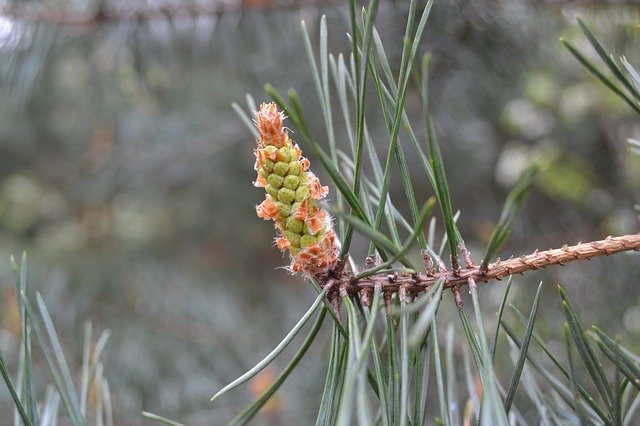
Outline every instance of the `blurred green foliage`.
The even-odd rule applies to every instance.
[[[145,19],[74,25],[26,21],[0,15],[0,147],[0,260],[0,281],[2,294],[0,346],[5,354],[18,354],[9,254],[26,249],[32,261],[31,287],[42,292],[65,346],[79,364],[81,345],[74,345],[87,318],[99,329],[113,330],[103,359],[114,397],[115,424],[139,424],[142,408],[198,425],[231,416],[255,394],[237,393],[237,403],[207,404],[210,394],[254,364],[259,355],[267,353],[309,304],[310,291],[299,279],[274,269],[286,263],[270,245],[273,230],[255,217],[253,208],[261,194],[252,188],[253,140],[229,105],[250,92],[260,101],[264,81],[283,91],[296,87],[313,129],[322,129],[322,116],[314,96],[298,25],[302,17],[313,30],[324,12],[330,28],[329,51],[346,51],[348,20],[346,5],[318,3],[301,7],[245,8],[220,14],[182,15],[161,14]],[[505,2],[436,0],[422,50],[432,52],[430,103],[446,167],[454,210],[462,210],[459,226],[473,255],[479,256],[499,215],[504,195],[534,158],[546,162],[537,186],[500,255],[517,254],[606,235],[637,232],[638,219],[634,208],[640,189],[639,159],[628,154],[626,138],[640,138],[637,117],[576,63],[557,41],[561,34],[589,53],[572,15],[578,11],[613,51],[639,64],[638,7],[588,5],[578,9],[523,0]],[[629,271],[640,271],[625,255],[581,265],[532,274],[526,281],[562,282],[574,305],[584,307],[584,319],[640,338],[639,290]],[[311,420],[305,401],[318,401],[327,353],[318,350],[303,361],[307,374],[295,376],[283,387],[282,396],[262,417],[266,424],[301,424]],[[406,14],[403,2],[381,2],[377,26],[384,41],[399,46]],[[564,344],[554,320],[562,314],[558,303],[546,304],[543,294],[536,327],[548,331],[550,346]],[[409,85],[407,112],[420,120],[418,88]],[[486,306],[498,306],[503,288],[481,291]],[[370,122],[373,140],[383,143],[387,131],[383,122]],[[531,299],[535,286],[518,285],[510,297]],[[354,238],[354,256],[360,264],[366,252],[365,241]],[[429,195],[428,183],[417,177],[416,193]],[[401,180],[394,175],[390,192],[402,192]],[[399,51],[388,51],[392,64],[400,64]],[[1,410],[11,405],[4,388]],[[448,303],[443,316],[457,314]],[[416,159],[408,159],[414,171],[420,170]]]

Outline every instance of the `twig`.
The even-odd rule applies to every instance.
[[[614,6],[638,6],[637,0],[543,0],[540,2],[551,7],[555,5],[560,6],[605,6],[609,7]]]
[[[72,9],[56,9],[45,6],[39,3],[35,4],[30,3],[18,6],[11,4],[0,8],[0,16],[4,16],[20,22],[47,23],[70,26],[91,26],[103,23],[130,21],[147,21],[157,19],[177,18],[189,16],[218,15],[240,12],[250,8],[272,9],[281,8],[299,8],[327,4],[331,4],[332,0],[289,0],[280,2],[265,0],[239,0],[235,2],[221,1],[213,1],[205,3],[185,2],[174,4],[164,3],[164,4],[148,6],[142,3],[125,7],[109,7],[106,2],[102,2],[96,10],[86,12],[76,11]]]
[[[427,269],[426,273],[413,274],[401,273],[390,280],[388,274],[376,275],[360,278],[356,278],[346,270],[336,275],[332,272],[325,277],[318,277],[320,283],[340,288],[342,293],[356,295],[366,289],[371,289],[381,285],[385,296],[398,292],[401,287],[407,292],[416,293],[428,290],[437,281],[443,278],[445,288],[457,289],[470,283],[484,283],[494,280],[500,280],[505,277],[547,267],[553,265],[561,265],[578,260],[587,260],[594,257],[608,255],[626,251],[640,251],[640,234],[616,237],[608,237],[603,240],[585,243],[548,250],[518,257],[514,257],[503,261],[499,260],[488,265],[486,272],[481,271],[479,266],[474,265],[458,271],[443,269],[437,272],[430,269],[430,263],[425,259]]]

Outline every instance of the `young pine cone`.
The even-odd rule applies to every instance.
[[[317,177],[309,170],[309,160],[302,157],[300,148],[292,142],[282,124],[284,117],[283,113],[278,111],[275,103],[263,103],[256,115],[255,122],[260,134],[254,154],[256,158],[255,169],[258,173],[254,186],[265,188],[266,198],[256,209],[258,217],[267,220],[274,220],[277,231],[276,245],[281,251],[289,250],[292,262],[289,269],[294,273],[301,271],[311,276],[323,274],[337,262],[337,250],[330,217],[316,202],[328,194],[328,187],[321,185]]]

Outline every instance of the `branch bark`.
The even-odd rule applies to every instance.
[[[503,261],[499,260],[489,264],[485,272],[468,260],[466,269],[455,271],[444,269],[442,265],[437,273],[433,269],[431,259],[425,258],[427,272],[414,274],[378,274],[363,278],[357,278],[352,273],[338,269],[318,278],[321,285],[331,299],[339,294],[360,295],[362,300],[368,300],[374,288],[381,287],[385,294],[399,293],[400,296],[419,293],[427,290],[439,280],[443,279],[445,288],[451,288],[455,293],[459,293],[460,287],[467,285],[474,285],[504,278],[511,275],[520,274],[554,265],[561,265],[578,260],[586,260],[599,256],[604,256],[626,251],[640,251],[640,234],[615,237],[610,236],[603,240],[577,244],[572,246],[565,245],[560,248],[543,251],[508,259]]]

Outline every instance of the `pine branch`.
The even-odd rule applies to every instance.
[[[640,234],[615,237],[608,236],[607,239],[547,250],[509,259],[504,261],[498,260],[488,265],[486,271],[481,270],[480,266],[474,265],[465,249],[461,250],[467,267],[458,271],[447,270],[439,258],[435,260],[439,267],[436,273],[433,261],[428,255],[424,255],[426,272],[414,274],[404,273],[380,274],[359,278],[339,267],[318,279],[330,298],[346,294],[359,295],[364,304],[371,299],[371,294],[376,287],[381,287],[387,297],[396,292],[401,298],[428,290],[439,280],[444,280],[444,287],[452,289],[456,297],[456,306],[462,307],[459,290],[464,285],[474,286],[478,283],[500,280],[505,277],[547,267],[553,265],[561,265],[578,260],[588,260],[594,257],[613,254],[625,251],[640,251]]]

